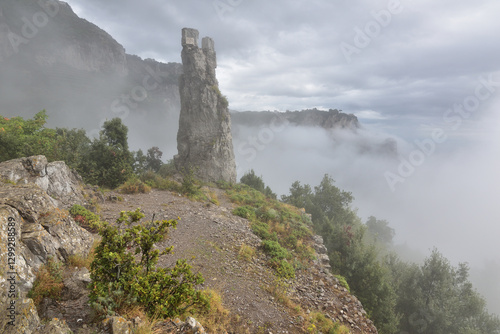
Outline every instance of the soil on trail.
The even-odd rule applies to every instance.
[[[302,333],[300,325],[271,295],[265,288],[275,283],[275,276],[265,264],[265,257],[257,255],[252,261],[245,261],[238,258],[240,246],[244,244],[257,248],[260,244],[260,239],[252,233],[247,220],[231,214],[233,207],[222,190],[214,189],[220,202],[219,205],[197,202],[168,191],[154,190],[147,194],[135,194],[131,195],[111,194],[122,197],[123,201],[107,201],[101,205],[101,216],[104,221],[113,222],[119,217],[120,211],[132,211],[138,208],[145,214],[145,220],[151,220],[154,214],[155,219],[178,219],[177,228],[170,230],[168,239],[160,247],[174,246],[173,253],[161,256],[158,265],[172,268],[178,259],[186,259],[193,268],[193,272],[200,272],[206,281],[201,288],[212,288],[221,294],[224,306],[233,314],[238,314],[251,332],[266,329],[266,333]]]

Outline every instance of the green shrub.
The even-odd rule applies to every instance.
[[[84,207],[80,205],[75,204],[70,208],[69,213],[80,226],[92,232],[96,232],[101,224],[100,217],[96,214],[93,213]]]
[[[233,210],[233,214],[252,221],[255,220],[256,216],[255,211],[251,206],[241,206]]]
[[[251,225],[252,232],[264,240],[272,240],[277,241],[278,239],[276,233],[272,233],[271,234],[269,225],[266,223],[260,222],[256,222]]]
[[[91,277],[92,281],[90,297],[91,306],[102,316],[113,315],[127,307],[137,305],[143,308],[149,316],[170,317],[179,316],[191,309],[198,310],[203,310],[209,307],[207,299],[203,293],[194,287],[205,282],[200,274],[193,274],[190,267],[185,260],[178,260],[174,268],[156,268],[158,256],[172,252],[172,246],[161,251],[155,248],[155,244],[163,240],[166,236],[170,227],[176,228],[177,220],[166,220],[137,224],[144,216],[138,209],[133,212],[122,212],[117,221],[118,225],[125,223],[127,227],[123,229],[104,223],[99,232],[102,239],[95,251],[94,260],[91,265]]]
[[[276,270],[279,276],[286,279],[294,279],[295,277],[295,270],[294,266],[285,259],[281,260],[275,264],[276,266]]]
[[[279,242],[272,240],[263,240],[261,245],[265,253],[269,255],[272,259],[281,260],[285,259],[289,257],[289,255],[288,251],[279,244]]]
[[[334,275],[338,280],[340,285],[345,288],[346,288],[349,293],[350,293],[350,288],[344,276],[338,275]]]
[[[189,169],[188,171],[183,171],[183,179],[180,190],[181,190],[181,193],[192,199],[197,200],[204,200],[205,196],[201,190],[202,186],[198,184],[199,182],[195,178],[193,170]]]

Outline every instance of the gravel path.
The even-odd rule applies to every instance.
[[[245,244],[257,248],[261,240],[251,232],[248,221],[231,214],[233,206],[227,199],[223,191],[215,189],[220,202],[219,206],[209,203],[195,202],[168,191],[153,190],[147,194],[136,194],[132,195],[114,194],[123,197],[123,201],[112,202],[107,201],[102,205],[101,218],[112,223],[119,215],[120,211],[133,210],[139,207],[149,221],[155,213],[155,219],[179,219],[177,229],[170,230],[169,237],[162,246],[174,245],[174,253],[160,257],[159,266],[173,266],[178,259],[186,259],[193,267],[193,272],[201,272],[205,280],[204,288],[213,288],[221,294],[224,305],[234,314],[238,314],[248,326],[252,333],[261,328],[267,328],[266,333],[301,333],[294,320],[274,298],[263,287],[272,285],[275,279],[271,271],[265,264],[265,257],[258,253],[251,263],[238,258],[239,246]]]

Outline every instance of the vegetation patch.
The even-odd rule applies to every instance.
[[[255,209],[252,207],[247,205],[245,206],[240,206],[233,210],[233,214],[249,220],[254,221],[256,218]]]
[[[148,185],[144,183],[139,179],[135,177],[132,177],[119,187],[119,191],[126,194],[148,193],[151,191],[151,187]]]
[[[334,275],[338,280],[340,285],[345,288],[346,288],[349,293],[350,293],[350,288],[345,278],[346,277],[344,277],[340,275]]]
[[[256,252],[255,248],[252,247],[245,244],[242,244],[240,247],[238,254],[238,257],[248,262],[251,262],[255,256]]]
[[[169,228],[175,228],[177,220],[170,220],[154,221],[137,224],[144,216],[138,208],[136,211],[122,211],[120,217],[116,220],[117,225],[126,224],[125,229],[105,223],[101,226],[99,233],[102,239],[95,251],[94,259],[91,265],[91,278],[93,282],[89,296],[91,305],[99,315],[104,316],[114,315],[125,309],[135,305],[141,306],[149,317],[156,316],[163,318],[179,316],[188,312],[207,310],[209,306],[209,302],[206,296],[195,287],[205,282],[201,274],[192,274],[190,265],[184,260],[178,260],[174,268],[156,268],[159,256],[170,253],[174,247],[166,248],[162,251],[155,249],[155,245],[166,237]]]
[[[289,279],[294,278],[297,265],[301,266],[312,260],[314,252],[311,246],[311,240],[310,219],[298,209],[290,205],[282,203],[273,198],[267,197],[264,193],[245,184],[238,184],[226,189],[229,198],[240,206],[233,210],[233,214],[250,220],[252,232],[263,239],[261,249],[270,257],[269,264],[275,270],[277,275],[282,278]],[[254,184],[262,188],[263,183],[254,173],[245,179],[249,183]]]
[[[27,294],[28,298],[32,298],[37,307],[43,299],[47,297],[55,300],[59,300],[64,286],[63,281],[63,263],[55,260],[52,258],[48,258],[47,263],[41,266],[38,272],[37,272],[33,287]]]
[[[100,217],[96,214],[93,213],[84,207],[80,205],[75,204],[70,208],[69,213],[78,224],[82,227],[94,233],[98,230],[101,225]]]
[[[319,312],[313,312],[310,314],[309,323],[307,329],[308,333],[317,334],[321,333],[326,334],[351,334],[349,328],[337,322],[333,322],[331,319],[329,319],[323,314]]]

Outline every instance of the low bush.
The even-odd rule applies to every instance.
[[[194,173],[192,169],[183,172],[183,179],[181,185],[181,193],[192,199],[199,200],[204,199],[205,196],[201,190],[201,186],[196,178],[195,179]]]
[[[82,227],[92,232],[96,232],[99,228],[101,224],[100,217],[96,214],[93,213],[84,207],[80,205],[75,204],[70,208],[69,213],[78,224]]]
[[[252,221],[255,220],[256,216],[254,208],[250,206],[240,206],[233,210],[233,214]]]
[[[344,276],[338,275],[334,275],[338,280],[340,285],[345,288],[346,288],[349,293],[350,293],[350,288]]]
[[[148,185],[142,182],[141,180],[134,177],[128,180],[122,185],[119,187],[119,191],[126,194],[148,193],[151,191],[151,187]]]
[[[307,329],[309,333],[314,334],[324,333],[325,334],[347,334],[351,333],[349,329],[345,326],[337,322],[333,322],[332,320],[327,318],[324,314],[317,312],[312,312],[310,316],[310,323]]]
[[[120,216],[117,220],[117,225],[126,224],[127,228],[121,228],[104,223],[99,232],[102,239],[95,251],[94,259],[91,265],[91,278],[93,282],[89,298],[92,306],[100,316],[114,315],[121,310],[137,305],[143,308],[148,316],[157,316],[162,318],[179,316],[189,311],[198,310],[206,310],[210,307],[207,298],[195,287],[205,282],[200,274],[191,273],[191,266],[184,260],[178,260],[173,268],[156,268],[159,256],[170,253],[173,247],[166,248],[162,251],[155,249],[155,245],[166,237],[169,228],[175,228],[178,222],[174,220],[155,221],[137,224],[144,216],[138,208],[136,211],[121,212]]]
[[[256,222],[251,225],[252,232],[264,240],[269,240],[278,241],[278,238],[276,233],[271,233],[270,230],[270,226],[266,223],[260,222]]]
[[[279,242],[272,240],[263,240],[261,245],[265,253],[269,255],[272,259],[280,260],[287,259],[289,256],[289,252],[279,244]]]
[[[63,265],[62,263],[51,258],[49,258],[46,264],[41,266],[37,274],[32,289],[28,293],[28,297],[33,299],[36,306],[38,306],[43,299],[47,297],[55,300],[59,300],[63,287],[64,287],[62,273],[63,275]]]
[[[252,247],[244,244],[243,243],[240,247],[238,255],[240,259],[242,259],[248,262],[252,261],[256,253],[255,248]]]
[[[295,267],[285,259],[283,259],[275,263],[276,267],[276,270],[279,276],[286,279],[294,279],[295,277]]]

